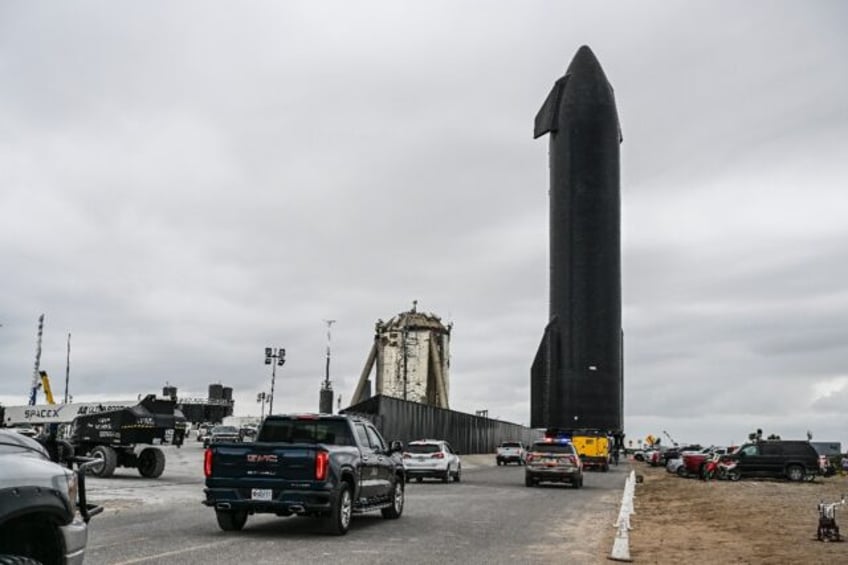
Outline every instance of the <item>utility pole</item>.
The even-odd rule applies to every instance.
[[[268,395],[264,392],[260,392],[257,396],[257,401],[261,406],[261,416],[260,421],[264,420],[265,414],[265,404],[269,399]]]
[[[265,347],[265,365],[272,365],[272,374],[269,407],[269,416],[273,414],[274,391],[275,385],[275,372],[277,366],[283,366],[285,362],[286,349],[282,348],[275,348]]]
[[[71,333],[68,333],[67,340],[67,345],[66,368],[65,388],[64,397],[64,403],[67,404],[69,400],[69,374],[70,352],[70,347]]]

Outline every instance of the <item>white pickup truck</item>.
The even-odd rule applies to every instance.
[[[50,460],[47,449],[38,442],[14,431],[0,429],[0,563],[32,564],[37,563],[56,563],[64,565],[77,565],[83,562],[87,538],[87,524],[90,517],[99,512],[102,508],[86,503],[84,469],[73,471]]]
[[[522,465],[525,464],[526,456],[526,451],[522,442],[503,442],[497,447],[496,454],[496,459],[497,465],[505,465],[512,462]]]

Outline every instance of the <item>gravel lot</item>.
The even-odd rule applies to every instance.
[[[848,563],[848,543],[826,543],[815,540],[818,522],[817,504],[822,500],[835,502],[848,492],[848,477],[817,478],[813,483],[793,483],[783,480],[743,480],[739,482],[719,481],[706,482],[695,479],[684,479],[668,473],[661,467],[653,468],[641,463],[633,463],[633,467],[645,480],[636,487],[635,512],[631,519],[630,545],[632,561],[639,563],[675,564],[702,561],[745,564],[786,563],[825,564]],[[848,536],[848,504],[837,514],[837,521],[844,536]]]

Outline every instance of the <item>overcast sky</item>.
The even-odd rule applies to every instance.
[[[451,408],[529,423],[529,368],[548,318],[548,141],[532,139],[533,117],[580,45],[590,44],[615,89],[622,128],[622,243],[625,350],[625,432],[634,440],[666,430],[679,441],[740,442],[753,430],[848,443],[848,67],[848,4],[841,2],[549,2],[6,2],[0,12],[0,402],[25,404],[33,369],[38,315],[46,313],[41,366],[51,374],[57,396],[64,391],[66,334],[71,333],[71,392],[76,399],[131,398],[170,383],[185,393],[203,394],[212,381],[235,387],[236,414],[259,413],[254,397],[270,385],[270,369],[262,363],[264,346],[285,346],[288,362],[278,373],[275,411],[317,410],[326,342],[325,319],[334,319],[331,377],[346,406],[368,354],[375,321],[408,309],[412,302],[452,323]]]

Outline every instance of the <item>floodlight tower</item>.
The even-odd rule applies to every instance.
[[[324,320],[327,326],[327,341],[326,354],[325,379],[322,385],[319,396],[319,413],[333,413],[333,391],[331,382],[329,376],[330,370],[331,348],[331,327],[337,320]]]
[[[277,366],[283,366],[285,362],[286,349],[282,348],[277,348],[265,347],[265,365],[272,365],[272,374],[269,405],[269,416],[273,414],[274,389],[275,385],[275,372]]]

